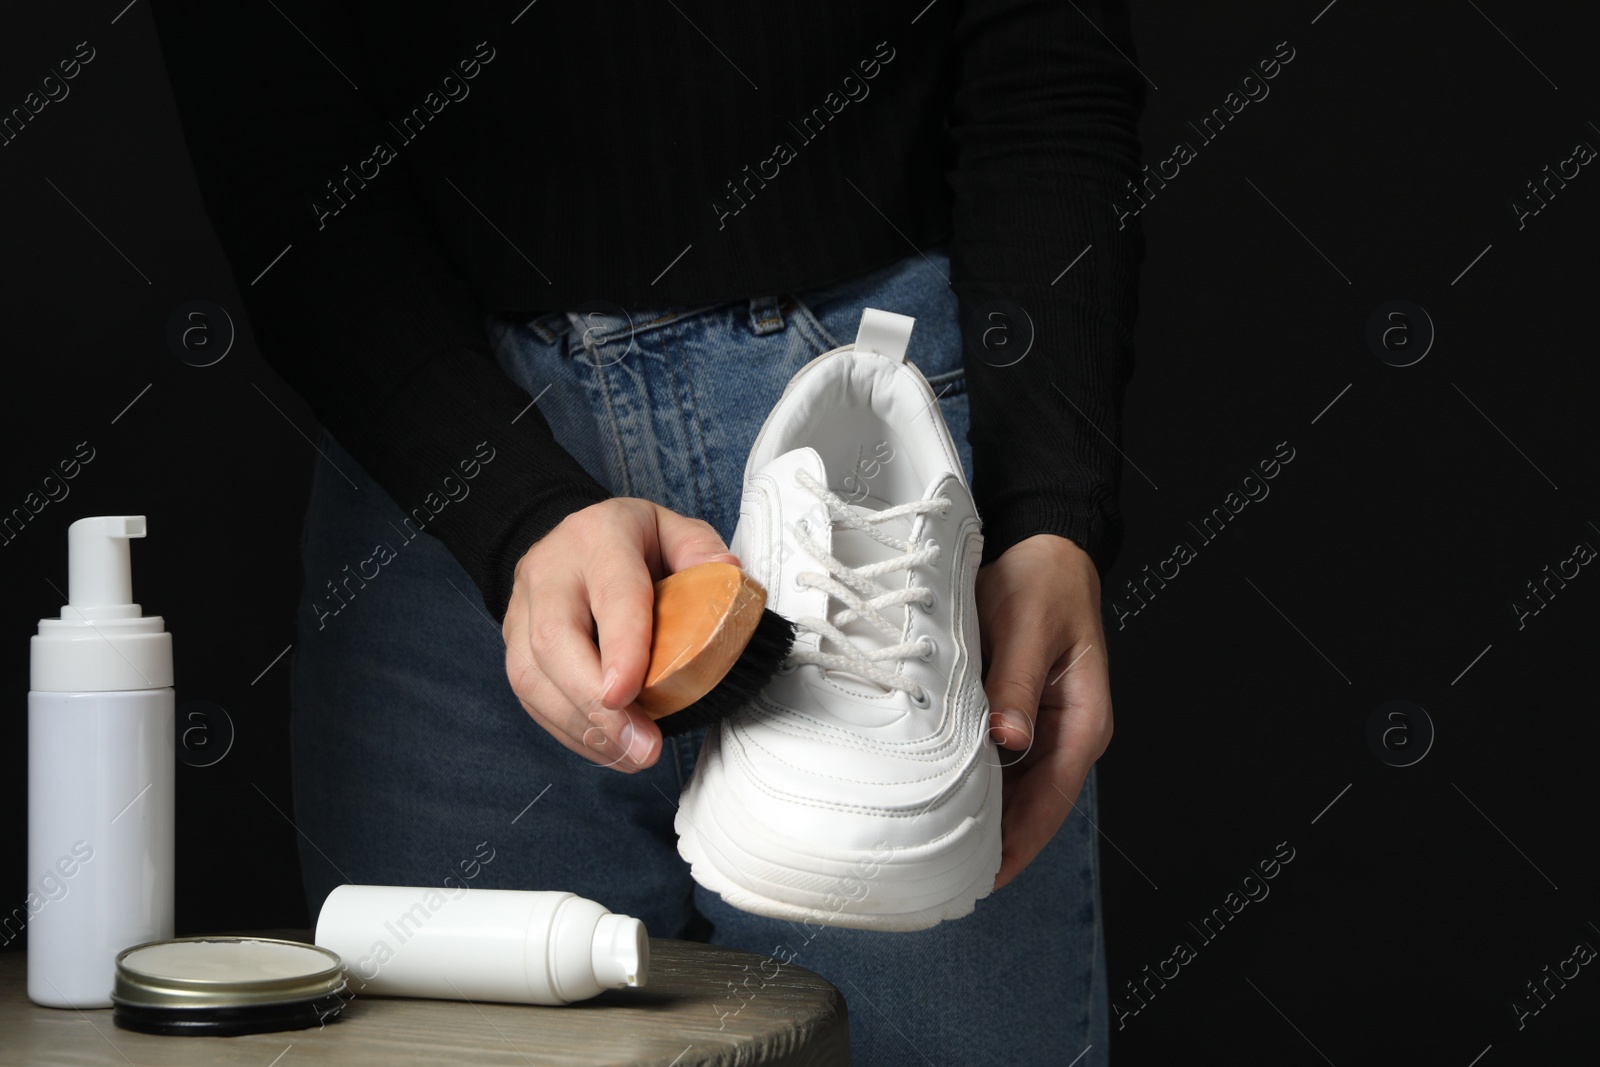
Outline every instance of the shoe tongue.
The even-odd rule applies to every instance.
[[[903,555],[905,551],[882,543],[864,532],[839,524],[833,530],[833,554],[838,561],[848,567],[858,567]],[[880,627],[863,618],[854,618],[838,627],[853,643],[864,650],[874,650],[899,641],[899,637],[888,637]],[[875,695],[887,694],[889,690],[875,682],[844,672],[830,670],[825,672],[830,679],[864,687],[865,692]],[[910,535],[912,516],[902,516],[875,525],[876,529],[903,541]],[[887,590],[904,588],[909,571],[895,570],[880,576],[876,581]],[[868,518],[890,505],[867,499],[849,506],[857,514]],[[882,614],[892,624],[902,624],[906,605],[895,605],[882,609]],[[830,615],[848,606],[830,597]],[[887,659],[877,663],[887,670],[895,670],[895,664]]]
[[[905,552],[834,519],[823,502],[795,482],[795,470],[803,470],[842,497],[854,513],[868,518],[891,505],[849,489],[857,483],[841,484],[849,472],[829,472],[815,448],[802,447],[780,455],[763,468],[763,472],[777,480],[785,501],[780,536],[787,549],[772,608],[787,617],[814,616],[831,618],[849,606],[817,587],[796,588],[792,576],[803,571],[826,573],[823,567],[800,547],[792,527],[802,519],[808,520],[808,534],[840,563],[853,568],[901,556]],[[839,627],[853,645],[870,652],[898,641],[864,618],[853,618]],[[856,689],[862,696],[880,696],[892,691],[850,672],[830,669],[824,675],[832,681]],[[874,525],[886,534],[905,541],[911,533],[913,516],[903,516]],[[876,580],[887,589],[903,588],[909,576],[906,571],[891,571]],[[903,619],[904,606],[891,606],[882,612],[892,625]],[[814,648],[820,642],[816,636],[807,636],[804,644]],[[832,640],[827,642],[824,650],[839,653]],[[878,661],[886,671],[896,666],[889,661]]]
[[[840,524],[835,526],[833,533],[833,554],[840,562],[849,567],[858,567],[903,555],[905,551],[882,543],[864,532]],[[911,516],[900,517],[874,524],[875,529],[900,540],[907,540],[911,530]],[[850,503],[851,510],[863,517],[870,517],[889,506],[868,498],[858,503]],[[906,571],[891,571],[876,580],[891,589],[904,582]]]

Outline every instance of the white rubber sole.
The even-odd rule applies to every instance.
[[[744,819],[737,805],[717,804],[709,794],[703,766],[683,795],[675,821],[680,855],[690,864],[693,878],[736,908],[771,918],[858,929],[908,931],[924,929],[972,913],[977,900],[989,895],[1001,862],[1001,776],[997,767],[979,765],[974,772],[990,775],[986,799],[977,815],[967,817],[953,830],[926,844],[869,851],[836,851],[827,856],[814,846],[783,840]]]

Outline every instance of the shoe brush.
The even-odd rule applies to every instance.
[[[732,563],[709,562],[685,568],[655,583],[651,655],[644,683],[636,702],[655,720],[666,737],[713,724],[744,707],[770,681],[792,648],[795,637],[794,623],[766,607],[767,590]]]

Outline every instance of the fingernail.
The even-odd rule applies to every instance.
[[[1017,736],[1025,741],[1031,739],[1032,733],[1031,725],[1025,713],[1015,708],[1007,708],[1002,711],[1000,715],[1003,725]]]
[[[612,667],[604,675],[600,697],[602,703],[609,707],[611,706],[608,695],[611,691],[612,687],[619,675],[618,669]]]
[[[640,768],[644,766],[653,746],[653,740],[635,727],[631,721],[624,728],[621,735],[621,743],[625,750],[628,759]]]

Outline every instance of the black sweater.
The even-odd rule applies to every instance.
[[[491,358],[484,315],[565,310],[596,298],[631,309],[696,304],[804,290],[863,274],[945,240],[964,327],[975,495],[986,533],[985,561],[1036,532],[1070,537],[1104,570],[1116,554],[1119,406],[1129,371],[1142,236],[1117,200],[1139,172],[1136,122],[1144,98],[1122,3],[1085,0],[911,0],[907,3],[515,0],[504,4],[161,0],[154,13],[203,199],[236,277],[263,352],[322,422],[407,511],[442,499],[445,480],[486,446],[496,457],[461,506],[441,507],[428,525],[473,577],[496,620],[505,612],[515,560],[568,513],[610,496],[555,441],[530,401]]]

